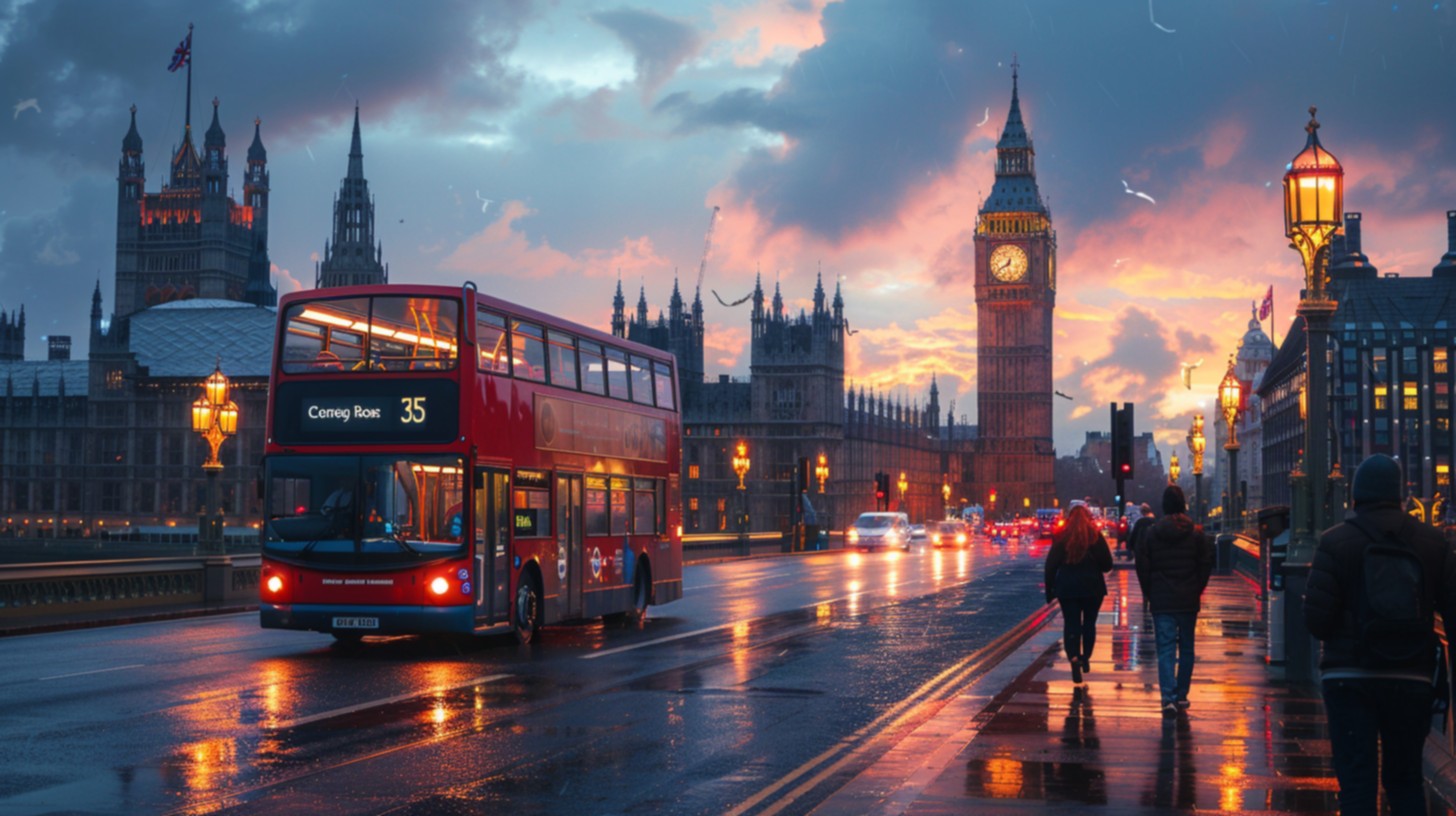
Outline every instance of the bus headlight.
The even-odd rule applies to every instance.
[[[449,581],[443,577],[436,577],[430,582],[429,587],[432,592],[437,595],[445,595],[449,590]]]
[[[266,590],[272,594],[277,594],[283,589],[283,581],[281,577],[275,574],[268,577],[265,583]]]

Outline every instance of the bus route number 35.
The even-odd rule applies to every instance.
[[[426,420],[426,412],[425,407],[426,397],[402,397],[401,402],[403,411],[400,420],[402,424],[423,424]]]

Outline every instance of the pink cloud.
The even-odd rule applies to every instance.
[[[441,263],[441,268],[477,276],[495,275],[528,280],[538,280],[562,277],[584,277],[605,278],[619,274],[626,278],[639,277],[669,267],[670,262],[658,255],[649,237],[623,238],[619,246],[602,249],[588,249],[575,256],[554,248],[545,240],[534,243],[518,228],[516,222],[535,213],[522,202],[513,200],[505,203],[497,220],[456,247]]]
[[[715,7],[713,14],[716,29],[712,38],[728,50],[735,66],[755,66],[771,59],[789,60],[800,53],[823,43],[824,35],[820,21],[823,9],[829,0],[812,0],[807,4],[788,3],[777,0],[761,0],[753,5],[734,8]]]

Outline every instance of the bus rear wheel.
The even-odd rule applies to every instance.
[[[541,625],[542,609],[541,597],[533,574],[528,573],[521,577],[515,597],[514,619],[513,627],[518,640],[522,645],[530,645],[538,636]]]

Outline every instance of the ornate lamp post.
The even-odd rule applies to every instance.
[[[1187,438],[1189,449],[1193,457],[1193,471],[1195,482],[1194,518],[1200,525],[1203,521],[1202,515],[1201,488],[1204,466],[1204,455],[1206,447],[1206,439],[1204,435],[1204,417],[1200,414],[1195,414]]]
[[[944,516],[948,519],[951,515],[951,487],[947,478],[942,485],[942,492],[944,509]]]
[[[1169,468],[1169,477],[1171,485],[1177,485],[1180,474],[1180,466],[1176,451],[1171,456]]]
[[[217,479],[224,466],[218,457],[221,443],[237,432],[238,406],[228,398],[229,382],[221,372],[220,364],[204,383],[204,394],[192,404],[192,428],[208,443],[210,452],[203,468],[207,476],[207,504],[199,510],[198,544],[200,552],[220,554],[223,550],[223,516],[218,495]]]
[[[1242,385],[1236,376],[1233,356],[1230,355],[1229,366],[1218,390],[1220,408],[1227,423],[1229,436],[1225,446],[1229,459],[1229,471],[1227,479],[1227,505],[1224,512],[1224,532],[1230,532],[1229,522],[1236,519],[1233,523],[1241,525],[1241,508],[1239,507],[1237,457],[1240,447],[1237,437],[1236,425],[1242,409]]]
[[[1305,285],[1296,312],[1304,318],[1306,333],[1307,420],[1305,424],[1305,458],[1308,483],[1306,494],[1295,501],[1294,533],[1289,556],[1291,562],[1307,563],[1312,558],[1316,535],[1328,525],[1329,475],[1328,424],[1329,404],[1326,365],[1326,353],[1330,322],[1338,305],[1328,292],[1328,271],[1331,237],[1343,227],[1343,169],[1338,160],[1320,145],[1315,107],[1311,106],[1305,147],[1291,162],[1284,178],[1285,233],[1302,258]],[[1304,492],[1297,483],[1295,492]]]
[[[825,493],[825,483],[829,476],[829,468],[826,454],[820,453],[817,458],[817,463],[815,467],[815,474],[818,484],[818,491],[821,495]]]
[[[750,468],[751,463],[746,442],[738,441],[735,448],[735,454],[732,458],[731,463],[732,468],[739,480],[737,488],[739,498],[738,503],[739,507],[736,523],[739,536],[739,547],[746,553],[747,549],[746,528],[747,505],[745,484],[744,480]]]
[[[903,512],[905,503],[905,497],[908,487],[907,474],[902,471],[899,475],[897,483],[900,499],[900,508]]]

